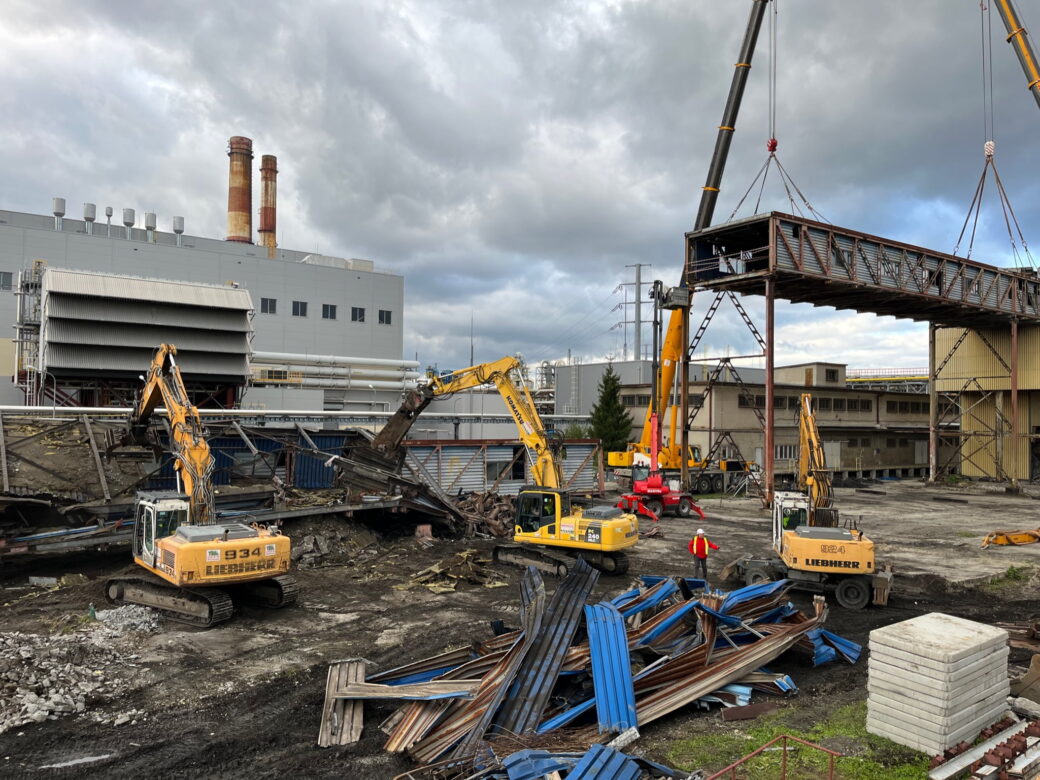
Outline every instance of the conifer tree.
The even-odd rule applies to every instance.
[[[621,403],[620,392],[621,385],[620,379],[610,363],[601,378],[598,387],[598,399],[591,412],[592,436],[601,440],[604,452],[624,451],[631,433],[632,421],[627,411]]]

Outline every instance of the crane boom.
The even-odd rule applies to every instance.
[[[1014,48],[1027,79],[1028,87],[1033,96],[1040,107],[1040,66],[1020,16],[1012,0],[996,0],[996,5],[1008,32],[1007,40]]]
[[[738,60],[735,66],[727,99],[702,193],[693,230],[702,230],[711,224],[729,151],[753,56],[768,0],[753,0]],[[661,418],[667,413],[678,366],[685,350],[682,337],[684,318],[689,317],[689,307],[671,310],[665,336],[662,340],[656,397],[648,405],[639,442],[629,445],[627,464],[621,459],[612,460],[615,465],[631,465],[631,452],[649,453],[652,433],[650,421],[655,405]],[[668,445],[659,453],[663,468],[678,468],[683,460],[680,447],[677,414],[671,414],[671,433]],[[686,286],[685,274],[680,284]]]
[[[212,486],[213,458],[205,436],[205,430],[197,409],[190,401],[178,366],[175,361],[176,346],[163,343],[155,352],[141,395],[129,422],[135,439],[142,439],[153,413],[161,401],[167,412],[170,426],[171,449],[174,455],[174,468],[184,492],[189,498],[191,525],[204,525],[214,522],[214,498]]]

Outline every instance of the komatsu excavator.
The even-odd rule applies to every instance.
[[[519,430],[521,440],[531,454],[533,486],[523,487],[517,498],[513,541],[517,544],[495,547],[494,560],[523,566],[532,565],[541,570],[562,576],[578,554],[590,564],[608,574],[624,574],[629,564],[624,551],[637,543],[639,537],[637,517],[612,506],[577,507],[572,505],[569,493],[564,489],[560,461],[560,439],[545,429],[527,387],[512,380],[511,373],[521,365],[517,358],[507,356],[497,361],[481,364],[443,375],[430,377],[427,382],[407,394],[401,406],[375,438],[371,446],[386,455],[397,449],[417,416],[436,397],[492,383],[496,386]]]
[[[724,580],[734,572],[749,584],[787,578],[798,588],[815,592],[833,592],[839,606],[858,610],[872,603],[886,605],[892,578],[891,570],[878,571],[873,543],[857,528],[840,527],[838,512],[834,506],[830,472],[826,468],[823,445],[815,422],[811,394],[801,394],[799,417],[800,444],[799,453],[798,491],[778,491],[773,495],[772,538],[774,555],[766,557],[745,556],[729,564],[721,573]]]
[[[282,607],[297,600],[297,582],[290,574],[290,540],[275,529],[216,520],[212,482],[214,464],[198,409],[191,404],[175,360],[176,346],[164,344],[157,349],[129,425],[133,440],[144,443],[151,416],[161,402],[167,411],[174,468],[180,490],[137,493],[133,547],[134,560],[144,571],[139,574],[109,578],[105,589],[109,602],[151,606],[174,620],[207,627],[231,618],[235,598],[269,607]]]

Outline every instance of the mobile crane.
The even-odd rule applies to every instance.
[[[801,394],[799,416],[799,456],[798,491],[779,491],[774,494],[772,517],[772,543],[774,555],[763,557],[745,556],[729,564],[722,572],[723,580],[735,572],[749,585],[771,580],[788,579],[798,588],[815,592],[834,592],[838,604],[845,608],[860,609],[872,603],[886,605],[892,577],[891,570],[877,571],[874,543],[857,528],[838,527],[839,517],[834,504],[830,473],[826,469],[823,449],[812,408],[812,396]]]
[[[641,460],[645,463],[650,454],[651,418],[655,406],[663,417],[668,409],[671,435],[668,443],[661,447],[658,456],[659,465],[665,472],[682,469],[684,458],[678,419],[678,405],[669,406],[677,369],[687,345],[683,343],[684,318],[689,318],[689,292],[684,283],[679,289],[688,291],[686,304],[672,309],[665,336],[662,340],[655,398],[648,404],[639,441],[629,443],[625,451],[608,453],[608,464],[621,474]],[[739,57],[736,64],[728,96],[695,221],[694,230],[702,230],[711,224],[745,86],[758,36],[769,0],[753,0]],[[688,487],[695,492],[721,491],[726,486],[726,471],[747,471],[749,465],[740,461],[721,461],[717,463],[704,463],[697,447],[686,447],[686,466],[701,472],[696,484]],[[682,420],[684,430],[688,421]]]
[[[163,343],[156,352],[128,425],[132,439],[143,444],[153,413],[162,401],[169,419],[169,436],[179,490],[139,492],[136,497],[133,560],[145,572],[108,579],[105,592],[109,602],[140,604],[153,607],[172,619],[207,628],[232,617],[235,597],[269,607],[281,607],[296,601],[298,585],[290,574],[290,540],[274,529],[234,522],[218,522],[215,515],[212,476],[214,463],[197,408],[191,404],[176,361],[177,347]]]
[[[533,485],[522,488],[518,496],[513,541],[517,544],[499,546],[494,549],[494,560],[523,566],[533,565],[538,569],[562,576],[567,572],[572,557],[580,555],[590,564],[608,574],[619,575],[627,571],[629,564],[624,551],[637,543],[639,537],[637,517],[612,506],[573,507],[569,493],[564,489],[560,461],[561,440],[554,433],[546,430],[525,385],[513,381],[510,374],[521,366],[515,357],[505,357],[499,360],[462,369],[448,374],[429,377],[428,381],[406,395],[400,407],[372,441],[372,448],[386,455],[396,451],[415,419],[436,397],[491,383],[495,385],[519,430],[521,440],[531,454]]]

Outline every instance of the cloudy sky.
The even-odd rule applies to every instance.
[[[82,200],[158,213],[163,229],[173,213],[185,215],[189,234],[224,236],[228,136],[250,135],[256,153],[279,156],[279,244],[291,248],[368,259],[406,278],[405,355],[452,368],[468,363],[471,315],[478,361],[520,351],[529,359],[622,357],[622,282],[632,281],[631,263],[652,263],[643,276],[678,282],[684,231],[691,228],[751,0],[527,0],[511,3],[470,0],[142,2],[7,0],[0,24],[0,208],[48,214],[51,196],[66,196],[72,217]],[[983,166],[984,128],[979,0],[874,0],[860,3],[779,0],[777,66],[779,158],[815,208],[834,224],[952,252]],[[800,305],[778,308],[778,362],[829,359],[859,367],[925,365],[927,332],[921,325]],[[1040,211],[1037,144],[1040,116],[994,10],[993,71],[997,165],[1029,242]],[[727,219],[767,156],[769,26],[763,28],[714,221]],[[995,195],[988,196],[972,257],[1000,265],[1011,262],[1010,244]],[[747,352],[750,338],[726,308],[705,339],[711,354]],[[759,210],[791,210],[774,173]],[[1021,1],[1026,24],[1040,40],[1040,12]],[[747,298],[744,305],[757,316],[762,299]],[[708,302],[702,294],[695,304],[695,322]]]

